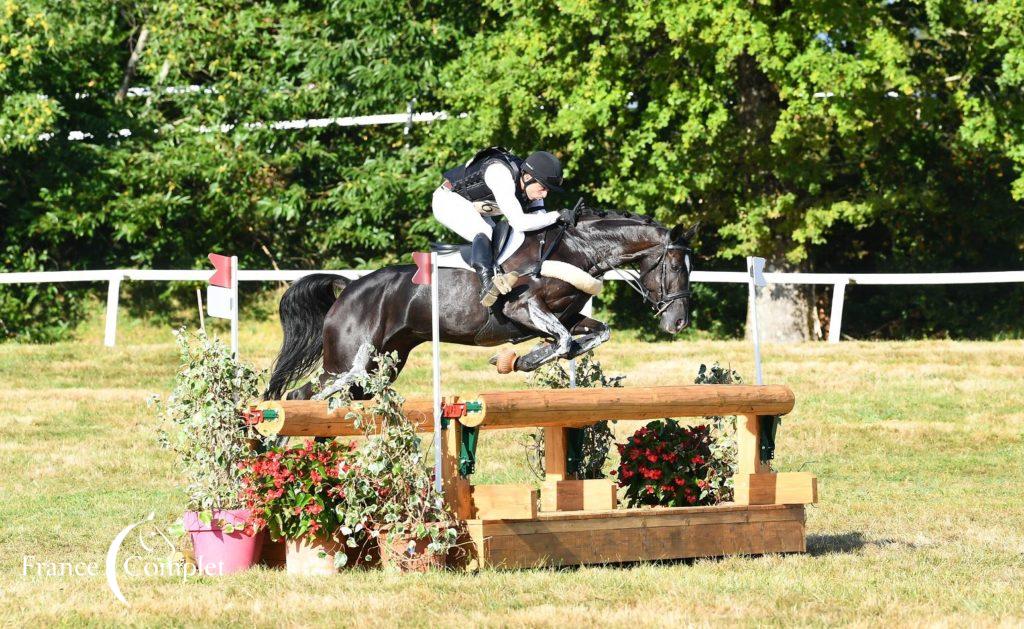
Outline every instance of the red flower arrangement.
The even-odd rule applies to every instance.
[[[237,463],[242,472],[243,490],[240,497],[252,514],[245,530],[258,531],[266,527],[273,539],[300,539],[306,536],[333,536],[343,524],[346,481],[353,472],[348,458],[357,445],[353,442],[347,445],[334,441],[319,443],[309,440],[302,446],[291,448],[273,448],[262,454]]]
[[[641,428],[623,444],[616,444],[620,455],[620,466],[612,474],[617,476],[619,486],[626,489],[624,496],[628,506],[686,506],[712,504],[717,497],[710,490],[709,480],[718,472],[710,463],[712,436],[708,426],[685,427],[673,420],[659,420]]]

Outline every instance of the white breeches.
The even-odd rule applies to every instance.
[[[488,218],[481,215],[472,202],[457,194],[443,187],[438,187],[433,194],[432,201],[433,216],[442,224],[456,233],[466,241],[471,242],[477,234],[482,233],[490,239],[492,235],[494,223]]]

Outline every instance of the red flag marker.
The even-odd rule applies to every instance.
[[[231,257],[213,253],[209,253],[208,257],[215,269],[215,273],[209,280],[210,285],[228,288],[232,288],[231,265]]]
[[[430,285],[432,282],[430,253],[426,252],[414,252],[412,255],[413,260],[417,267],[417,271],[413,277],[412,282],[419,285]]]

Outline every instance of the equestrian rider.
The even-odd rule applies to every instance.
[[[479,152],[465,164],[444,172],[444,182],[435,190],[432,200],[433,213],[437,220],[472,244],[471,264],[481,281],[480,303],[488,308],[493,305],[500,294],[507,293],[518,278],[517,273],[495,274],[491,240],[495,222],[492,217],[504,215],[512,229],[523,232],[544,229],[559,220],[560,212],[544,211],[544,200],[550,191],[561,191],[562,168],[558,159],[549,152],[539,151],[522,160],[501,147],[492,147]]]

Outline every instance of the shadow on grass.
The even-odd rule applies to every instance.
[[[917,546],[908,542],[889,538],[881,539],[867,540],[862,532],[855,531],[841,534],[821,535],[808,535],[807,540],[807,554],[813,556],[856,552],[866,547],[886,548],[899,547],[913,549]]]

